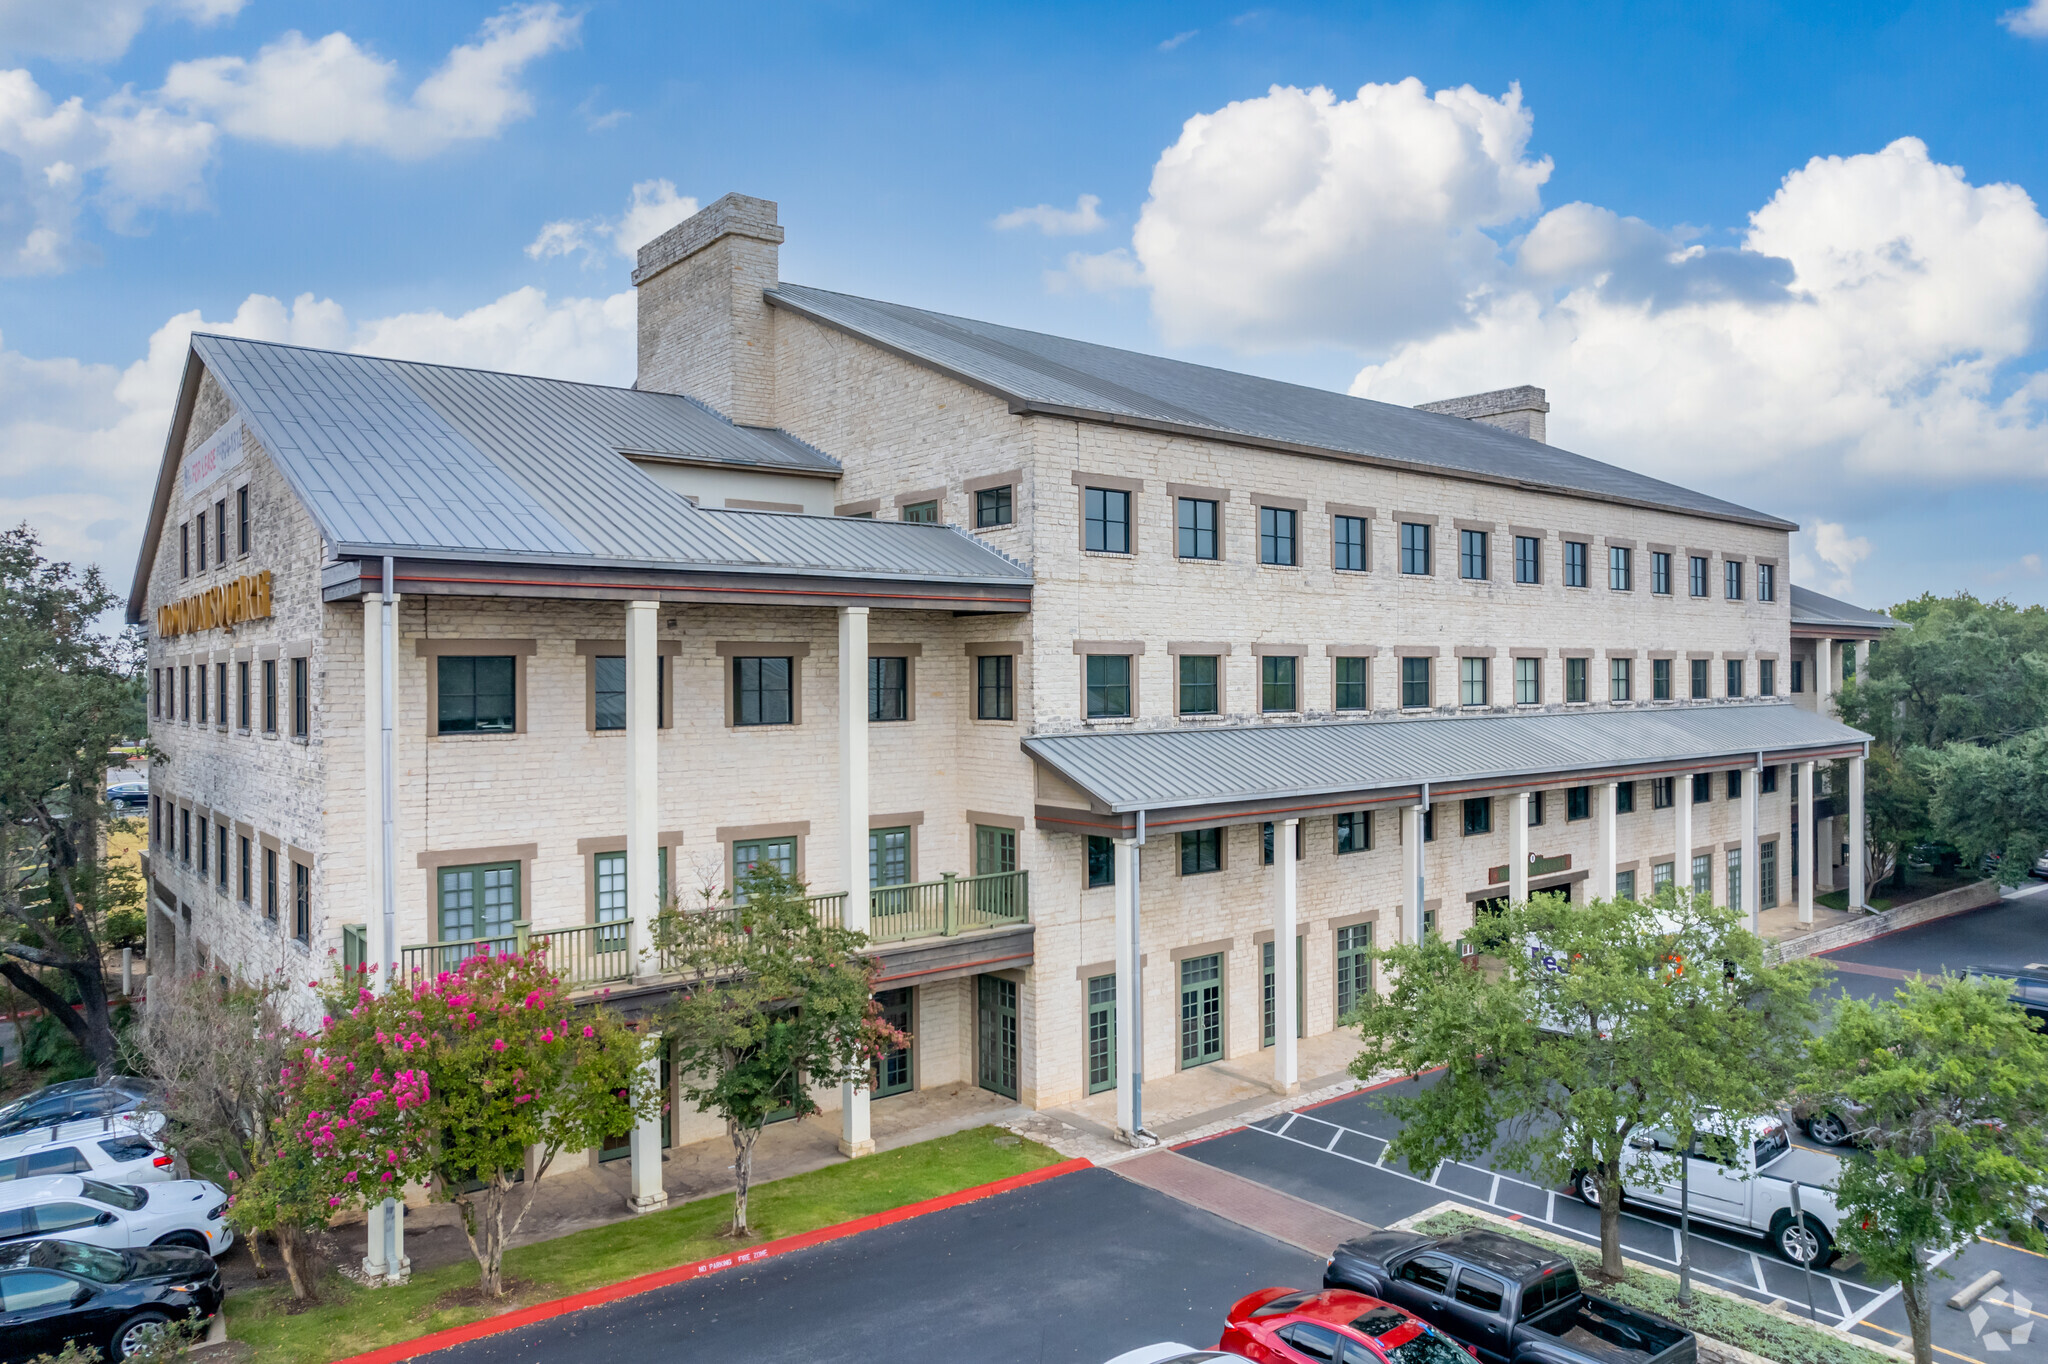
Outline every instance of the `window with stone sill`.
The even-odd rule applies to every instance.
[[[1261,699],[1263,712],[1291,712],[1297,710],[1297,658],[1287,655],[1270,655],[1261,658]]]
[[[1430,671],[1431,661],[1428,657],[1410,657],[1400,659],[1401,687],[1401,704],[1404,709],[1428,708],[1432,704]]]
[[[988,528],[1011,525],[1013,520],[1013,490],[1009,484],[998,487],[982,489],[975,492],[976,528]]]
[[[1583,657],[1564,659],[1565,677],[1565,701],[1569,704],[1582,704],[1588,700],[1588,660]]]
[[[923,524],[936,524],[938,520],[938,503],[934,501],[924,501],[905,505],[900,510],[900,520],[906,523]]]
[[[1363,657],[1339,657],[1333,660],[1334,690],[1334,709],[1341,711],[1363,711],[1369,709],[1368,660]]]
[[[1218,689],[1218,657],[1211,655],[1179,655],[1178,662],[1179,712],[1184,715],[1213,715],[1220,712],[1220,700]]]

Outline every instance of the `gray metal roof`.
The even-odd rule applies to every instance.
[[[703,509],[657,483],[621,454],[630,451],[815,473],[838,468],[828,457],[784,433],[738,426],[684,397],[194,334],[192,346],[304,501],[336,552],[907,578],[1010,584],[1030,581],[1030,570],[953,527]]]
[[[1902,623],[1884,613],[1868,610],[1793,584],[1790,597],[1791,621],[1794,626],[1845,626],[1858,628],[1887,630],[1896,628]]]
[[[1575,771],[1721,759],[1756,753],[1860,745],[1868,736],[1833,719],[1782,702],[1537,715],[1450,717],[1038,735],[1022,741],[1025,750],[1114,813],[1329,794],[1489,778],[1539,777]]]
[[[767,292],[768,299],[1003,397],[1017,410],[1091,416],[1225,438],[1237,437],[1494,481],[1572,493],[1789,530],[1795,523],[1523,437],[1486,424],[1180,361],[786,283]]]

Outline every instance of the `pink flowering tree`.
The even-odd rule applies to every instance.
[[[294,1095],[294,1135],[330,1207],[368,1206],[417,1182],[458,1205],[485,1292],[503,1296],[502,1258],[551,1162],[564,1149],[593,1147],[657,1111],[662,1098],[641,1067],[648,1044],[603,1005],[573,1007],[538,949],[526,954],[470,957],[449,971],[401,982],[375,995],[354,978],[342,981],[319,1036],[307,1038],[288,1068]]]

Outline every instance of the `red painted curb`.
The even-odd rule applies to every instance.
[[[588,1308],[907,1220],[1055,1178],[1094,1165],[1090,1160],[1076,1158],[1007,1178],[845,1222],[781,1238],[750,1249],[653,1272],[601,1287],[337,1360],[334,1364],[393,1364]]]

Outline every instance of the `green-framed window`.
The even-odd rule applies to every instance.
[[[1087,1092],[1091,1094],[1114,1088],[1117,1082],[1116,1031],[1116,978],[1113,973],[1089,978],[1086,983],[1086,1013],[1085,1032]]]
[[[1262,1046],[1269,1047],[1275,1044],[1276,1008],[1277,987],[1274,942],[1261,943],[1262,979]],[[1296,1038],[1305,1037],[1305,938],[1296,936],[1295,1010]]]
[[[784,657],[734,657],[734,723],[738,726],[793,724],[793,658]]]
[[[884,1054],[871,1067],[871,1093],[876,1099],[915,1089],[914,1045],[907,1040],[905,1045]],[[912,986],[877,992],[874,997],[884,1021],[907,1035],[911,1033],[914,1014]]]
[[[1365,923],[1339,928],[1336,932],[1335,952],[1336,1012],[1339,1023],[1351,1014],[1371,991],[1371,923]]]
[[[1178,708],[1182,715],[1211,715],[1219,713],[1218,656],[1185,654],[1178,657]]]
[[[1368,659],[1360,656],[1334,658],[1333,663],[1334,685],[1334,709],[1341,711],[1363,711],[1369,709]]]
[[[907,884],[911,878],[911,829],[906,826],[871,830],[869,840],[869,880],[872,888]]]
[[[1694,856],[1691,861],[1691,885],[1694,893],[1703,896],[1710,896],[1712,889],[1712,854],[1708,853]]]
[[[981,1087],[1014,1099],[1019,1095],[1020,1033],[1018,1015],[1018,988],[1016,982],[1000,976],[984,974],[977,977],[977,1079]]]
[[[1653,895],[1672,883],[1674,875],[1674,863],[1670,861],[1653,863],[1651,870],[1651,890]]]
[[[515,659],[508,655],[466,656],[445,654],[437,659],[438,732],[444,734],[467,733],[512,732],[516,726]],[[268,703],[265,718],[270,719]]]
[[[1726,852],[1726,864],[1727,896],[1726,907],[1739,910],[1743,905],[1742,892],[1742,879],[1744,872],[1741,849],[1733,847]]]
[[[1297,688],[1298,659],[1291,655],[1269,655],[1261,658],[1261,692],[1262,710],[1266,712],[1290,712],[1298,709]]]
[[[1131,687],[1131,656],[1090,654],[1085,657],[1087,715],[1092,718],[1128,717],[1132,714]]]
[[[1405,657],[1400,659],[1401,706],[1405,709],[1428,708],[1431,704],[1431,660],[1427,657]]]
[[[1761,843],[1759,847],[1759,862],[1758,867],[1760,902],[1760,908],[1775,908],[1778,903],[1778,887],[1777,844],[1775,840]]]
[[[596,853],[593,859],[593,908],[595,922],[601,926],[597,936],[600,951],[624,950],[626,942],[625,922],[630,915],[627,891],[627,858],[623,851]]]
[[[1274,863],[1275,833],[1275,824],[1269,820],[1261,825],[1262,855],[1262,865],[1270,866]],[[1302,830],[1303,826],[1298,820],[1295,826],[1295,859],[1301,861],[1305,855]]]
[[[998,826],[975,825],[975,875],[1015,872],[1018,868],[1018,834],[1016,829]]]
[[[441,941],[454,942],[511,937],[520,915],[520,865],[517,861],[441,868],[438,873],[438,935]]]
[[[1180,1065],[1184,1069],[1220,1060],[1224,1054],[1223,959],[1220,953],[1184,959],[1180,963]]]
[[[734,903],[744,903],[745,895],[741,888],[746,876],[757,867],[765,865],[790,877],[796,876],[797,841],[795,837],[777,837],[736,841],[733,845],[733,874],[731,883]]]
[[[1652,700],[1665,701],[1672,699],[1672,660],[1660,658],[1652,660]]]
[[[937,524],[939,517],[938,501],[931,500],[903,505],[900,512],[900,519],[906,523],[929,524]]]
[[[1617,899],[1632,900],[1636,899],[1636,871],[1630,870],[1616,872],[1615,895]]]

